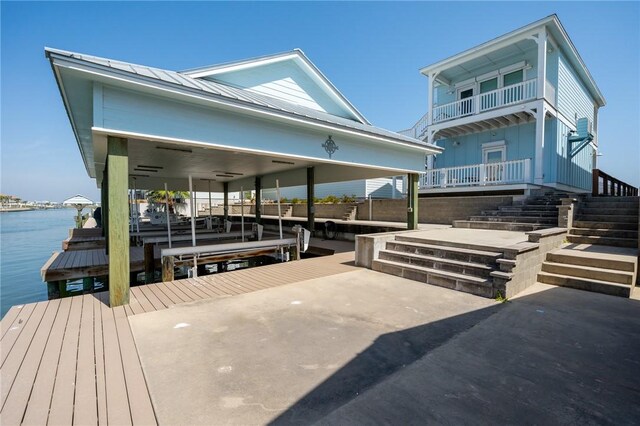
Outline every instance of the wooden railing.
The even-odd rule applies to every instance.
[[[592,196],[638,196],[638,188],[621,181],[613,177],[598,169],[593,169],[592,176]]]
[[[421,176],[419,183],[420,189],[495,185],[506,184],[527,183],[531,183],[531,159],[524,159],[494,163],[480,164],[428,170]]]
[[[484,93],[433,108],[433,123],[437,123],[479,113],[490,110],[515,104],[536,98],[537,92],[537,79],[532,79],[516,84],[508,86]]]

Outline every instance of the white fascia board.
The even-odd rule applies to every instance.
[[[238,63],[233,63],[225,66],[224,64],[198,70],[180,72],[182,74],[187,75],[193,78],[198,78],[214,76],[219,74],[243,70],[280,62],[296,58],[298,55],[292,52],[292,53],[277,55],[261,59],[242,61]]]
[[[63,100],[64,107],[71,124],[72,130],[80,151],[87,174],[91,177],[95,177],[95,170],[90,167],[89,163],[86,157],[86,153],[82,144],[82,142],[77,131],[77,127],[73,116],[71,113],[71,109],[61,76],[60,76],[58,67],[51,64],[53,70],[58,87],[60,93]]]
[[[296,160],[347,166],[352,166],[370,169],[390,171],[390,175],[396,172],[400,174],[405,173],[415,173],[417,170],[406,169],[402,169],[351,162],[305,156],[286,154],[278,152],[238,147],[186,139],[168,137],[120,130],[100,127],[92,127],[93,134],[103,137],[108,136],[136,139],[174,144],[209,149],[219,150],[264,156],[276,157],[291,160]]]
[[[420,69],[421,73],[428,76],[429,73],[444,70],[476,58],[481,56],[490,51],[497,50],[521,40],[537,34],[537,29],[542,26],[554,21],[555,15],[543,19],[484,43],[443,60]]]
[[[257,105],[242,104],[213,94],[205,94],[200,91],[182,86],[179,90],[174,85],[157,80],[152,80],[118,70],[111,69],[107,70],[100,66],[63,57],[56,66],[63,66],[62,61],[69,62],[64,67],[73,70],[108,79],[116,82],[127,83],[153,90],[193,99],[198,99],[225,109],[240,111],[252,115],[256,115],[283,122],[294,122],[305,127],[325,129],[337,133],[361,137],[380,143],[386,143],[412,149],[430,154],[442,152],[441,148],[424,144],[406,142],[362,131],[298,116],[290,113],[278,111]]]

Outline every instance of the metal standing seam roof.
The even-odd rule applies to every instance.
[[[72,52],[49,48],[44,48],[47,55],[53,54],[94,64],[108,68],[125,72],[202,92],[236,102],[248,104],[311,120],[338,126],[419,146],[432,148],[437,151],[443,150],[435,145],[429,145],[422,141],[374,126],[291,103],[260,94],[255,93],[248,90],[217,82],[194,78],[179,72],[167,70]]]

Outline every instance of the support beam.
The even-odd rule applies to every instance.
[[[407,174],[407,229],[412,230],[418,229],[418,182],[419,174]]]
[[[315,217],[315,208],[314,203],[315,193],[314,189],[315,181],[315,171],[314,167],[307,167],[307,172],[307,226],[312,236],[314,235]]]
[[[228,199],[229,191],[229,186],[228,182],[224,182],[223,185],[223,209],[224,221],[225,223],[228,219],[229,209],[229,197]]]
[[[258,175],[255,178],[255,219],[256,223],[261,224],[261,190],[262,188],[261,183],[261,179]]]
[[[129,230],[128,226],[129,220],[127,193],[128,187],[128,140],[109,136],[107,144],[108,196],[108,226],[109,286],[110,306],[114,307],[129,303],[129,289],[130,285],[129,278],[130,267],[129,250]]]
[[[547,46],[547,35],[546,28],[543,27],[539,32],[537,36],[538,52],[537,71],[537,99],[545,99],[546,81],[546,68]]]

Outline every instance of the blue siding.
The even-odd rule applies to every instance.
[[[577,118],[588,117],[593,123],[594,117],[594,101],[582,83],[575,74],[571,66],[566,59],[564,55],[560,54],[558,64],[558,97],[557,108],[564,116],[572,122]]]
[[[437,155],[434,168],[452,167],[482,163],[482,144],[494,141],[499,141],[504,140],[506,145],[506,157],[507,161],[532,158],[532,170],[534,170],[534,162],[535,152],[534,148],[535,142],[535,123],[526,124],[514,126],[461,136],[455,138],[438,140],[437,145],[445,148],[444,153]],[[459,142],[459,145],[454,146],[453,142]]]
[[[554,152],[554,156],[556,171],[556,182],[562,184],[578,188],[587,191],[591,190],[592,180],[592,165],[594,149],[589,145],[584,148],[572,158],[568,156],[572,147],[568,146],[567,137],[569,129],[564,123],[554,119],[555,125],[556,135],[558,142]]]

